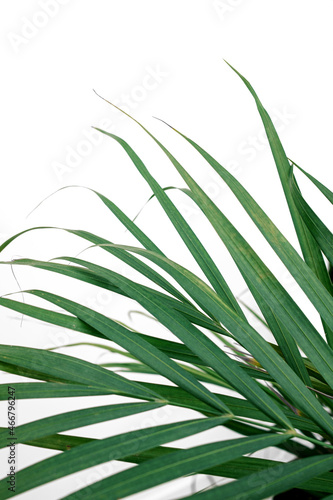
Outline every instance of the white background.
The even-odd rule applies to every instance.
[[[156,135],[182,162],[275,270],[284,284],[301,304],[307,307],[311,318],[319,326],[318,319],[229,192],[197,155],[167,127],[152,117],[162,118],[199,143],[235,174],[288,237],[295,241],[272,158],[263,136],[261,123],[253,99],[241,81],[223,60],[227,60],[251,82],[276,124],[288,156],[328,186],[332,185],[332,93],[333,83],[332,58],[333,40],[332,27],[333,5],[332,0],[224,0],[170,0],[166,1],[146,0],[52,0],[1,2],[0,13],[2,78],[0,83],[1,131],[0,242],[23,228],[46,225],[90,230],[120,244],[133,241],[96,197],[86,190],[66,189],[48,200],[27,218],[30,211],[49,194],[67,185],[87,186],[101,192],[118,204],[132,218],[152,194],[118,144],[92,131],[91,126],[105,127],[126,139],[143,159],[162,186],[184,186],[172,166],[140,128],[96,96],[92,89],[130,112]],[[127,311],[135,306],[119,299],[47,274],[20,268],[15,271],[21,289],[40,287],[68,296],[117,318],[128,321]],[[3,252],[3,261],[19,256],[47,259],[66,254],[75,255],[87,246],[83,241],[55,230],[32,232],[18,239]],[[79,340],[64,332],[25,319],[20,325],[20,317],[1,309],[1,342],[38,347],[56,346]],[[222,246],[202,218],[181,194],[173,192],[171,196],[191,224],[205,240],[235,294],[243,292],[244,285]],[[197,270],[171,227],[153,199],[138,218],[138,223],[171,257]],[[77,403],[62,401],[62,408],[42,401],[34,403],[21,401],[19,405],[19,423],[74,407]],[[56,483],[58,487],[38,489],[38,495],[56,499],[80,486],[74,476]],[[327,217],[328,204],[299,176],[305,195],[321,216]],[[153,491],[150,498],[174,498],[186,493],[188,483],[171,483],[169,489]],[[1,266],[0,293],[17,292],[18,285],[8,267]],[[119,432],[125,428],[116,422],[111,428],[101,426],[87,429],[83,435],[100,436]],[[40,450],[32,457],[24,446],[19,451],[20,468],[46,455]],[[82,347],[76,354],[95,362],[100,354]],[[171,414],[162,415],[162,423],[189,416],[173,409]],[[132,326],[154,330],[138,316],[133,316]],[[109,260],[116,270],[125,269],[119,263]],[[214,433],[205,433],[205,439],[214,439]],[[21,498],[36,498],[37,491]],[[89,481],[85,472],[82,481]]]

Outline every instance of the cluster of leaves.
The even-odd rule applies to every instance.
[[[99,130],[119,143],[147,183],[205,276],[205,281],[170,258],[115,204],[100,193],[94,193],[137,240],[142,247],[118,245],[87,231],[64,229],[123,261],[153,283],[152,287],[138,283],[110,269],[80,258],[64,256],[52,261],[18,259],[4,264],[33,267],[61,274],[132,299],[175,336],[175,342],[139,332],[83,305],[46,291],[28,289],[25,293],[36,296],[62,309],[63,313],[2,297],[0,305],[31,317],[103,340],[104,344],[88,343],[124,355],[122,362],[99,365],[50,350],[2,345],[0,356],[0,370],[35,380],[14,384],[18,399],[55,398],[107,395],[115,394],[142,401],[88,408],[44,418],[16,427],[17,443],[63,451],[16,473],[16,495],[62,477],[111,460],[122,460],[137,465],[96,482],[65,497],[70,498],[119,499],[189,474],[207,474],[236,480],[187,497],[205,500],[220,498],[260,499],[296,488],[316,498],[333,498],[333,402],[333,312],[332,284],[326,262],[333,264],[332,235],[303,197],[294,175],[295,164],[288,159],[271,120],[249,82],[238,73],[254,98],[263,122],[301,249],[300,255],[242,185],[208,153],[192,140],[174,129],[203,157],[228,186],[320,315],[325,333],[321,334],[241,234],[169,151],[148,131],[144,129],[167,156],[187,185],[182,191],[199,207],[231,255],[262,314],[262,319],[276,341],[269,342],[254,328],[204,245],[129,144],[116,135]],[[196,410],[200,418],[133,431],[102,439],[91,439],[59,433],[155,409],[165,405],[171,405]],[[241,437],[182,449],[168,447],[163,445],[221,425],[237,433]],[[291,452],[294,459],[284,462],[255,458],[247,455],[272,446]],[[119,370],[141,374],[158,374],[166,380],[165,384],[128,380]],[[332,204],[333,193],[312,176],[300,169]],[[0,483],[0,495],[3,499],[13,496],[4,478]],[[0,434],[1,446],[6,447],[8,430],[2,429]],[[7,399],[7,385],[0,387],[1,399]],[[22,233],[9,239],[0,247],[1,251]],[[223,389],[233,390],[232,395],[224,395]]]

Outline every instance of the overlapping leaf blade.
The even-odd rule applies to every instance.
[[[92,326],[99,331],[106,337],[115,342],[134,355],[140,360],[159,371],[159,373],[186,390],[209,404],[223,412],[229,412],[228,408],[224,405],[207,389],[201,384],[197,382],[195,378],[185,371],[178,365],[159,350],[141,337],[107,317],[91,309],[59,296],[51,293],[34,290],[29,292],[51,302],[73,314],[86,323]]]
[[[327,430],[331,428],[331,422],[325,412],[316,401],[306,388],[302,389],[297,384],[297,378],[295,379],[291,372],[287,372],[289,376],[286,376],[286,369],[282,367],[282,361],[260,336],[247,324],[243,324],[240,318],[232,315],[229,309],[220,301],[216,304],[217,299],[215,294],[208,295],[209,287],[204,288],[204,283],[200,282],[196,289],[197,293],[200,293],[200,301],[202,302],[209,299],[208,305],[211,310],[216,310],[217,314],[221,314],[221,308],[223,305],[224,321],[226,318],[225,312],[233,320],[232,325],[233,328],[237,327],[238,336],[240,332],[239,323],[252,334],[242,337],[241,344],[245,342],[246,346],[264,366],[268,361],[270,372],[275,369],[275,379],[278,372],[278,380],[284,380],[283,385],[292,396],[303,411],[310,413],[317,423],[321,422],[321,425],[325,425]],[[119,282],[128,284],[128,281],[117,274],[99,267],[88,262],[77,259],[67,259],[70,261],[87,267],[96,273],[100,272],[103,277],[107,277],[119,285]],[[170,271],[170,261],[163,257],[144,250],[135,251],[152,256],[159,262],[163,262],[168,264],[167,271]],[[178,273],[182,278],[182,285],[186,280],[186,274],[191,278],[189,282],[193,291],[195,289],[193,285],[193,275],[182,268],[178,266],[182,273]],[[195,334],[200,336],[207,344],[207,340],[200,332]],[[215,345],[216,356],[221,357],[221,353],[217,349]],[[175,262],[172,266],[173,272],[176,267]],[[131,295],[131,292],[129,292],[122,286],[122,288]],[[212,363],[212,358],[210,357],[208,362]],[[194,343],[190,341],[191,349]],[[225,377],[225,371],[220,374]],[[250,395],[248,390],[245,397]],[[142,297],[142,288],[139,296]],[[131,296],[137,300],[138,296],[133,297]],[[208,346],[211,347],[210,341]],[[253,338],[255,334],[255,342]],[[294,379],[293,383],[290,382]],[[188,331],[185,333],[188,335]]]
[[[95,274],[86,269],[80,268],[76,266],[64,266],[60,264],[46,262],[29,259],[16,259],[15,261],[5,262],[0,262],[1,264],[14,265],[27,265],[46,270],[56,272],[69,277],[79,279],[86,282],[103,288],[121,295],[126,295],[121,289],[108,280],[98,278]],[[213,320],[201,312],[185,298],[182,301],[158,291],[159,290],[153,290],[157,296],[162,297],[166,305],[180,311],[183,314],[192,322],[198,325],[209,329],[215,332],[228,335],[228,332],[219,325],[219,323]],[[91,242],[112,253],[116,246],[109,241],[84,231],[64,230],[86,239]],[[122,256],[126,259],[128,264],[132,263],[136,269],[137,258],[134,262],[128,253],[119,246],[117,256]],[[152,275],[147,271],[147,267],[145,267],[144,276],[148,278]],[[58,316],[60,322],[59,326],[64,326],[62,323],[65,319]],[[89,333],[93,331],[87,326],[88,332],[84,331],[84,333]],[[178,290],[177,295],[183,297]],[[165,290],[170,292],[170,289]]]
[[[325,268],[324,261],[316,243],[311,234],[308,228],[304,223],[302,218],[296,206],[291,192],[289,183],[290,167],[289,162],[273,123],[270,117],[250,83],[236,70],[228,63],[229,65],[242,80],[250,92],[255,101],[265,129],[269,143],[281,181],[282,186],[302,252],[306,263],[320,281],[322,276],[325,272]],[[308,283],[314,285],[311,275],[307,272],[299,284],[308,295],[322,317],[329,344],[333,347],[333,327],[330,319],[323,307],[324,303],[325,292],[317,286],[314,294],[308,286]],[[332,312],[333,300],[327,299]],[[320,300],[318,300],[317,292]]]
[[[202,470],[204,466],[212,467],[266,447],[277,445],[288,439],[288,435],[279,435],[273,436],[260,435],[252,437],[208,444],[174,452],[165,456],[150,460],[138,466],[104,479],[86,488],[67,496],[68,500],[77,498],[88,493],[97,500],[105,499],[114,500],[125,497],[188,474]]]
[[[125,247],[150,258],[162,265],[164,269],[171,273],[177,280],[181,280],[182,286],[195,296],[200,295],[200,302],[207,302],[208,306],[234,334],[239,342],[246,347],[267,370],[284,388],[298,405],[319,424],[324,425],[328,432],[332,433],[332,421],[313,396],[303,385],[301,381],[259,334],[247,323],[243,321],[238,315],[221,301],[213,291],[193,274],[181,266],[161,256],[145,250]],[[147,292],[134,283],[118,274],[86,261],[80,259],[66,258],[66,260],[82,265],[113,280],[125,291],[159,319],[166,326],[171,329],[172,319],[160,307],[159,303],[155,303],[155,297],[147,297]],[[193,341],[196,341],[196,349],[199,338],[202,346],[206,346],[208,350],[196,353],[205,360],[204,352],[208,354],[206,361],[224,378],[228,377],[221,365],[221,360],[228,364],[229,370],[236,368],[220,349],[199,331],[188,323],[186,331],[182,330],[181,337],[177,331],[176,335],[195,352]],[[245,396],[254,402],[251,393],[248,387]],[[185,318],[180,318],[180,322],[187,324]],[[239,391],[243,384],[239,385],[234,385]],[[233,385],[237,379],[229,380]],[[208,351],[215,353],[213,357]]]
[[[204,246],[191,228],[169,198],[165,192],[149,172],[140,158],[128,144],[121,138],[115,135],[100,129],[96,129],[112,138],[121,145],[129,156],[140,173],[149,185],[180,236],[215,290],[221,295],[228,304],[243,317],[245,317],[239,305],[226,282]]]
[[[157,445],[183,438],[223,424],[228,419],[221,417],[215,417],[170,424],[134,431],[108,438],[89,442],[21,470],[16,475],[16,490],[14,494],[8,490],[7,478],[0,480],[0,496],[3,500],[24,492],[43,484],[98,464],[122,458],[128,455],[149,449]]]
[[[137,301],[157,318],[201,358],[212,366],[222,377],[226,379],[236,388],[247,397],[263,411],[284,426],[292,427],[287,419],[280,410],[264,392],[257,383],[244,373],[238,365],[233,361],[215,344],[199,330],[192,325],[182,316],[175,311],[170,312],[163,307],[163,304],[139,285],[111,271],[102,268],[105,275],[117,280],[118,285],[122,287],[131,297]],[[45,292],[37,291],[32,292],[33,293],[64,307],[64,301],[60,298],[53,299],[51,295]],[[80,260],[77,261],[97,271],[99,266]],[[85,316],[83,320],[89,324],[90,318]],[[237,318],[238,314],[234,313]]]
[[[229,461],[221,465],[202,470],[202,474],[206,474],[237,479],[262,470],[279,465],[283,463],[273,460],[263,459],[243,456],[237,459]],[[84,438],[80,438],[76,436],[55,435],[29,442],[28,444],[32,446],[65,451],[73,447],[92,441],[92,439]],[[302,483],[298,488],[314,491],[324,492],[328,493],[333,491],[333,474],[328,472]],[[180,449],[163,446],[156,448],[123,458],[123,461],[137,464],[178,451]],[[276,446],[282,447],[283,443]],[[290,440],[284,443],[291,443]]]
[[[144,179],[208,280],[209,285],[185,268],[167,258],[160,248],[115,204],[99,192],[90,189],[145,248],[139,248],[116,244],[87,231],[64,229],[70,234],[80,237],[123,261],[159,288],[141,285],[109,269],[78,258],[61,257],[67,264],[20,259],[5,264],[32,266],[111,291],[136,301],[155,319],[176,336],[181,343],[148,336],[77,303],[45,291],[33,290],[27,291],[62,308],[70,315],[15,301],[6,297],[0,298],[0,305],[40,320],[101,339],[105,344],[83,342],[93,348],[99,347],[125,357],[96,365],[66,355],[15,346],[4,346],[0,355],[0,369],[41,382],[15,383],[17,399],[77,397],[116,394],[146,401],[79,410],[38,420],[17,428],[18,442],[64,452],[17,473],[18,494],[53,480],[111,459],[128,461],[139,465],[72,494],[67,498],[78,498],[87,493],[95,498],[120,498],[190,473],[203,473],[239,479],[234,483],[199,494],[196,498],[263,498],[294,487],[327,493],[333,493],[332,467],[333,407],[331,398],[333,387],[333,317],[332,283],[322,253],[332,262],[332,235],[302,196],[289,161],[269,116],[249,82],[238,73],[254,97],[264,125],[303,255],[304,261],[241,184],[201,147],[179,132],[221,176],[322,317],[328,345],[307,317],[243,237],[164,145],[139,123],[166,155],[189,187],[181,190],[197,204],[222,240],[234,260],[278,345],[270,344],[252,327],[206,247],[180,213],[167,194],[168,188],[161,187],[135,152],[122,138],[99,129],[120,144]],[[101,440],[57,434],[64,431],[158,408],[167,403],[201,413],[206,418],[132,432]],[[186,450],[166,448],[159,445],[209,429],[223,425],[246,438],[205,445]],[[240,456],[270,445],[274,445],[293,454],[299,459],[286,464]],[[131,381],[105,368],[123,371],[143,378],[144,374],[161,375],[178,386]],[[333,202],[332,192],[309,174],[293,163],[309,178],[329,201]],[[233,389],[246,399],[217,394],[202,383],[215,384],[216,390]],[[4,478],[0,483],[1,499],[11,494]],[[0,246],[0,252],[20,235],[37,228],[31,228],[15,235]],[[8,398],[8,387],[0,384],[0,401]],[[311,449],[293,440],[293,436],[313,442]],[[0,444],[4,445],[7,432],[3,427],[0,431]]]
[[[333,384],[331,365],[332,367],[333,352],[322,342],[320,337],[306,317],[264,264],[254,252],[241,235],[172,155],[152,136],[169,158],[192,190],[189,194],[203,211],[225,244],[241,271],[249,286],[254,283],[259,292],[284,323],[286,328],[290,328],[290,322],[294,327],[293,333],[294,337],[298,332],[297,341],[303,350],[307,353],[310,348],[315,356],[317,347],[313,349],[310,344],[314,335],[319,349],[327,360],[324,365],[327,366],[326,375]],[[330,321],[329,327],[333,326],[333,317],[330,309],[324,320]],[[333,297],[329,293],[325,305],[326,312],[333,301]],[[316,280],[315,284],[321,291],[322,284]],[[312,331],[310,337],[305,336],[308,330]],[[322,300],[327,293],[326,288]],[[322,361],[318,360],[318,364],[322,365]],[[294,356],[298,355],[294,352]]]
[[[257,275],[268,276],[276,287],[278,283],[274,278],[272,274],[232,225],[206,194],[198,185],[180,164],[172,154],[144,127],[137,120],[133,120],[141,126],[158,145],[167,156],[193,192],[188,192],[194,200],[205,214],[212,225],[227,247],[239,268],[249,287],[254,283],[258,284]],[[136,167],[140,170],[141,160],[127,143],[113,134],[98,129],[103,133],[116,140],[124,149],[133,161]],[[299,354],[291,335],[289,350],[293,352],[290,356],[291,360],[296,360],[296,370],[303,378],[305,375],[305,370],[299,368],[302,362]],[[328,311],[327,304],[322,301],[321,306],[325,307],[326,320],[333,328],[333,318],[332,313]],[[277,305],[276,296],[284,290],[281,286],[275,293],[272,298],[275,303],[269,304],[272,308]],[[286,320],[283,331],[284,336],[288,336],[290,318]],[[248,256],[252,259],[252,267],[254,259],[255,263],[254,273],[251,267],[251,262],[247,257],[247,261],[244,266],[244,257]],[[265,296],[271,292],[262,281]],[[330,296],[329,298],[333,305],[333,298]],[[281,307],[277,314],[281,315]],[[289,298],[290,303],[293,305],[292,299]],[[319,288],[322,284],[318,283]],[[240,254],[240,248],[243,250]],[[302,318],[306,321],[306,317]]]
[[[19,367],[32,371],[48,379],[64,383],[68,382],[81,385],[93,387],[100,389],[112,390],[116,394],[127,395],[132,397],[153,400],[159,399],[159,395],[150,390],[146,389],[138,383],[126,379],[95,364],[70,356],[47,351],[47,350],[16,346],[1,345],[0,354],[0,361],[2,364],[2,369],[11,368],[15,370]]]
[[[42,419],[39,419],[29,423],[15,427],[15,444],[23,443],[43,437],[77,428],[102,422],[109,421],[127,416],[160,408],[164,404],[158,403],[127,403],[123,404],[118,404],[101,406],[77,410],[60,414]],[[8,446],[8,429],[0,430],[0,448]]]
[[[194,495],[188,496],[182,498],[197,500],[214,500],[217,498],[222,498],[226,500],[240,498],[247,500],[257,500],[264,499],[273,494],[277,494],[301,485],[312,477],[314,477],[328,471],[333,467],[333,456],[314,456],[288,463],[279,465],[246,477],[242,478],[235,482]]]

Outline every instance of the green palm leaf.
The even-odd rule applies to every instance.
[[[0,262],[7,266],[26,266],[58,274],[65,285],[71,280],[119,295],[122,301],[134,300],[147,320],[147,331],[118,320],[114,311],[102,314],[71,299],[43,290],[28,290],[22,293],[36,300],[43,299],[63,312],[16,300],[8,294],[0,298],[0,306],[37,320],[82,334],[76,343],[41,349],[11,345],[0,345],[0,369],[8,374],[11,384],[0,384],[0,400],[8,403],[8,411],[20,400],[54,401],[47,416],[13,427],[0,427],[0,448],[6,448],[9,435],[20,445],[55,451],[53,456],[22,469],[15,469],[16,491],[9,490],[7,476],[0,480],[0,498],[8,498],[97,465],[116,460],[135,465],[112,476],[112,466],[104,479],[71,494],[65,498],[117,499],[145,491],[155,486],[192,474],[205,474],[236,480],[186,498],[209,498],[259,499],[297,488],[307,496],[310,491],[321,498],[333,494],[333,339],[332,234],[301,192],[294,174],[295,167],[303,173],[332,204],[333,193],[310,174],[288,159],[271,119],[249,82],[235,70],[254,98],[263,122],[302,254],[298,252],[235,177],[196,142],[174,129],[215,171],[227,185],[264,237],[319,314],[324,328],[321,332],[237,229],[161,141],[127,113],[157,145],[186,184],[180,191],[195,203],[230,254],[251,295],[249,303],[238,300],[234,294],[232,284],[225,281],[223,267],[217,266],[208,248],[208,244],[184,218],[168,194],[174,187],[163,188],[151,174],[145,163],[124,138],[96,128],[120,145],[150,189],[176,231],[204,278],[168,257],[160,247],[115,203],[100,192],[87,188],[124,227],[141,246],[128,246],[82,229],[39,227],[26,229],[12,236],[0,246],[1,253],[19,236],[40,229],[60,229],[90,245],[107,256],[115,257],[136,273],[135,280],[90,260],[69,256],[47,261],[23,258]],[[195,412],[200,418],[133,430],[100,439],[81,436],[79,428],[117,420],[151,411],[158,411],[165,406],[174,407],[176,421],[180,411]],[[216,442],[179,448],[163,445],[210,430]],[[290,454],[287,462],[245,456],[272,446]],[[93,363],[68,355],[78,346],[108,356]],[[56,411],[51,408],[62,408],[62,398],[84,398],[87,403],[71,411]],[[235,439],[221,440],[213,429],[221,426],[235,435]],[[127,399],[112,405],[113,395]],[[169,338],[158,338],[166,328]],[[95,399],[102,395],[104,404]],[[55,352],[60,347],[66,354]]]
[[[273,494],[277,494],[298,486],[307,481],[310,477],[314,477],[323,473],[331,469],[333,465],[333,457],[329,456],[321,457],[309,457],[304,459],[270,468],[268,471],[262,471],[243,478],[237,481],[199,494],[186,497],[187,499],[204,500],[215,500],[216,498],[231,499],[241,498],[245,500],[257,500],[264,499]]]
[[[188,474],[202,470],[204,464],[210,467],[226,462],[247,453],[251,453],[263,448],[276,445],[288,439],[288,435],[274,436],[259,435],[254,437],[238,439],[204,445],[185,450],[180,450],[162,457],[150,460],[136,467],[114,475],[70,495],[65,498],[70,499],[74,499],[88,494],[98,500],[106,499],[113,500],[125,497]]]
[[[127,395],[133,397],[139,397],[150,400],[159,400],[159,395],[148,389],[141,387],[139,383],[130,381],[97,365],[82,360],[77,358],[40,349],[36,349],[18,346],[13,346],[1,345],[0,356],[0,365],[2,370],[21,375],[28,376],[29,370],[33,379],[34,378],[64,383],[68,382],[108,390],[116,394]],[[27,373],[23,372],[27,369]]]
[[[200,295],[200,303],[206,301],[212,311],[223,321],[226,326],[245,347],[259,360],[262,365],[284,388],[301,409],[313,418],[320,425],[324,425],[328,432],[332,433],[332,421],[328,415],[317,402],[309,390],[304,387],[300,380],[267,343],[249,324],[244,322],[236,313],[227,306],[199,279],[181,266],[161,256],[148,251],[125,247],[149,257],[155,261],[164,264],[164,269],[181,279],[184,287],[187,281],[190,287],[186,287],[190,293]],[[247,380],[248,387],[244,387],[243,380],[239,380],[238,369],[235,377],[230,378],[232,370],[236,370],[234,363],[230,362],[229,358],[208,339],[192,326],[188,324],[186,329],[181,328],[181,337],[178,330],[173,332],[200,357],[212,366],[215,370],[255,404],[259,403],[257,398],[252,399],[252,395],[249,389],[252,385],[252,381]],[[150,312],[172,331],[173,320],[176,316],[176,311],[170,315],[165,311],[161,310],[159,303],[152,297],[147,297],[147,292],[138,285],[112,271],[107,270],[89,262],[74,258],[66,258],[68,261],[83,265],[92,270],[116,282],[121,288]],[[184,318],[179,317],[179,322],[187,325]],[[220,361],[223,360],[228,369],[228,374]],[[261,402],[259,408],[266,412],[263,405]],[[327,373],[321,365],[321,372]],[[198,339],[202,340],[199,347]],[[327,347],[324,341],[322,346]]]
[[[209,429],[223,424],[227,419],[222,417],[215,417],[164,425],[118,435],[107,438],[86,443],[59,455],[56,455],[41,462],[21,470],[16,474],[17,486],[15,494],[19,494],[43,484],[95,465],[124,457],[131,454],[146,450],[163,443],[177,440]],[[14,494],[8,490],[7,479],[0,480],[0,497],[4,499],[11,498]]]
[[[310,174],[301,168],[301,167],[291,160],[290,160],[292,164],[304,174],[321,192],[332,204],[333,202],[333,192],[327,188],[328,187],[324,185],[314,177]]]
[[[281,411],[264,392],[256,382],[249,377],[220,349],[216,345],[178,313],[174,311],[165,310],[162,303],[149,294],[138,285],[131,281],[118,275],[117,278],[119,284],[133,298],[140,303],[189,347],[201,358],[208,363],[237,389],[246,396],[263,411],[273,418],[277,422],[289,428],[293,428]],[[29,291],[33,294],[51,301],[59,306],[68,307],[68,302],[61,298],[41,291]],[[88,315],[80,316],[84,321],[90,324],[91,319]],[[105,270],[103,272],[107,275],[112,274],[113,278],[116,278],[115,273]],[[85,264],[94,269],[99,267],[89,263]],[[209,397],[212,403],[212,396]]]
[[[18,426],[15,430],[15,440],[16,444],[23,443],[46,436],[97,423],[111,420],[152,410],[164,405],[156,403],[124,403],[126,404],[110,405],[83,409],[65,413],[58,414],[58,415],[37,420],[30,423]],[[0,448],[8,446],[8,429],[4,429],[0,431]]]

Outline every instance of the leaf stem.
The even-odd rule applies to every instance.
[[[234,419],[234,420],[260,427],[266,428],[270,431],[278,432],[282,432],[285,433],[286,429],[279,428],[274,426],[257,422],[252,421],[254,422],[248,420],[248,419],[240,417],[238,417]],[[319,446],[333,450],[333,445],[328,444],[314,438],[298,433],[295,431],[292,436],[295,438],[297,438],[305,440]]]

